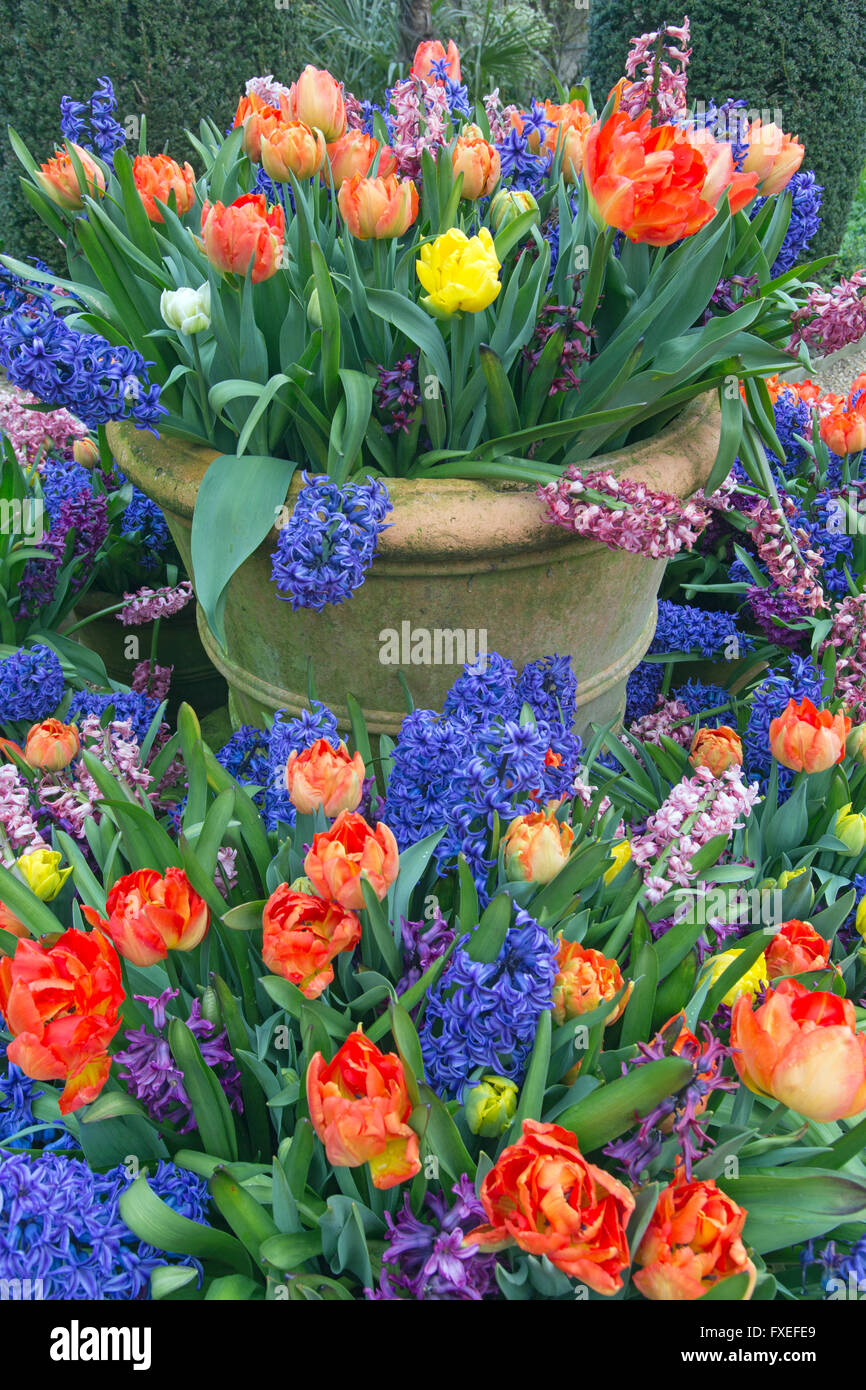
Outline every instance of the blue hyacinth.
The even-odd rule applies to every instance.
[[[129,721],[138,742],[142,743],[158,710],[160,701],[144,692],[129,691],[104,694],[88,691],[81,691],[74,694],[67,715],[68,720],[77,722],[89,716],[96,716],[101,719],[110,705],[114,708],[113,720],[119,722]]]
[[[766,677],[749,697],[749,719],[743,739],[745,769],[747,780],[758,780],[764,792],[773,761],[769,745],[769,729],[771,721],[782,714],[791,699],[799,702],[807,698],[817,705],[821,705],[823,677],[811,658],[791,655],[786,669],[780,668],[770,669]],[[784,800],[789,794],[794,775],[790,770],[779,766],[779,800]]]
[[[22,720],[37,722],[47,718],[57,709],[63,697],[65,683],[61,664],[55,652],[45,644],[37,644],[29,648],[23,648],[0,661],[0,717],[4,722]]]
[[[328,604],[342,603],[362,584],[367,570],[372,563],[391,503],[383,481],[370,478],[364,483],[348,483],[341,489],[327,478],[313,478],[304,472],[304,483],[289,522],[281,529],[273,557],[272,578],[278,587],[278,597],[290,602],[293,609],[307,608],[320,611]]]

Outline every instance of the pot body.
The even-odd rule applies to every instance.
[[[220,646],[199,612],[199,630],[205,651],[228,682],[233,719],[259,725],[281,707],[295,713],[307,706],[308,669],[311,661],[316,693],[348,728],[347,691],[360,701],[371,733],[396,734],[406,710],[398,672],[402,671],[416,706],[437,709],[465,663],[495,650],[517,666],[553,653],[571,656],[578,681],[577,730],[620,717],[624,708],[627,677],[652,641],[657,615],[656,597],[665,562],[612,550],[544,522],[534,485],[504,482],[386,479],[394,510],[364,583],[347,602],[314,613],[280,601],[270,576],[276,531],[241,565],[229,584],[225,614],[226,650]],[[693,402],[659,436],[591,461],[592,468],[606,466],[685,499],[703,484],[711,471],[719,441],[719,416],[714,397]],[[198,487],[214,452],[113,425],[108,435],[122,471],[161,507],[189,573],[192,514]],[[301,484],[296,476],[287,500],[290,508]]]
[[[198,632],[195,605],[189,603],[181,612],[161,622],[158,636],[157,657],[158,664],[173,666],[173,672],[168,702],[168,716],[173,720],[181,703],[189,703],[200,717],[224,705],[227,698],[227,688],[224,678],[214,667],[204,649]],[[122,626],[115,613],[90,621],[75,634],[78,641],[101,657],[110,676],[119,682],[128,683],[135,663],[150,656],[153,628],[152,622],[133,628]],[[76,618],[81,619],[119,602],[119,596],[91,590],[76,603]],[[129,637],[137,639],[131,654],[127,656]]]

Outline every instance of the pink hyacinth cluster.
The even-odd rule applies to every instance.
[[[619,108],[633,120],[654,103],[658,122],[673,122],[684,115],[687,107],[687,70],[692,50],[688,47],[689,39],[689,20],[687,15],[680,26],[670,25],[661,30],[645,33],[632,39],[630,51],[626,61],[626,74],[633,81],[623,86]],[[660,51],[661,55],[657,79],[655,65]]]
[[[130,684],[133,691],[149,694],[161,702],[167,698],[169,692],[174,666],[165,666],[153,662],[149,659],[142,660],[134,667]]]
[[[846,712],[855,724],[866,722],[866,593],[847,596],[836,608],[831,629],[819,650],[819,657],[830,647],[836,650],[835,693],[843,702]]]
[[[116,616],[124,626],[137,626],[171,616],[181,611],[193,597],[191,581],[183,581],[174,588],[167,586],[155,590],[145,586],[134,593],[124,593],[125,605]]]
[[[272,74],[264,76],[258,76],[248,79],[245,86],[245,95],[250,96],[255,96],[267,104],[275,108],[279,108],[281,94],[288,99],[290,92],[290,88],[276,80]]]
[[[644,889],[649,903],[657,903],[676,885],[687,888],[696,876],[691,863],[700,848],[719,835],[728,836],[743,825],[760,796],[758,783],[745,784],[740,766],[731,766],[717,779],[708,767],[699,767],[692,777],[684,779],[674,787],[668,797],[648,820],[644,831],[632,838],[632,860],[644,873]]]
[[[690,747],[693,735],[692,726],[693,717],[687,706],[677,699],[665,699],[659,695],[656,709],[633,722],[629,731],[631,735],[642,742],[660,745],[662,735],[667,736],[685,748]]]
[[[823,553],[811,548],[808,534],[801,527],[791,528],[790,521],[796,516],[797,508],[792,498],[784,495],[781,499],[783,512],[769,498],[762,498],[751,508],[750,517],[752,537],[760,560],[764,563],[772,583],[780,589],[805,612],[814,613],[825,606],[824,592],[820,584],[820,569],[824,562]]]
[[[91,715],[82,720],[78,726],[82,750],[92,752],[104,766],[129,789],[139,802],[143,801],[153,780],[150,773],[141,763],[141,750],[129,721],[113,721],[103,728],[97,715]],[[39,803],[52,819],[75,838],[84,839],[86,822],[99,815],[98,804],[104,796],[82,762],[77,761],[60,772],[45,774],[38,788]]]
[[[401,175],[413,178],[420,177],[422,152],[426,149],[434,152],[445,143],[448,137],[449,110],[445,85],[437,82],[421,83],[410,77],[397,82],[392,89],[391,106],[393,113],[393,133],[391,145]]]
[[[42,838],[31,812],[30,786],[13,763],[0,764],[0,835],[4,842],[0,856],[9,868],[14,860],[24,854],[49,847]]]
[[[35,410],[28,407],[37,403],[37,398],[27,391],[11,388],[0,393],[0,433],[8,438],[19,462],[23,464],[32,464],[43,453],[51,449],[67,449],[75,439],[82,438],[88,434],[87,427],[67,410],[61,409],[50,411]]]
[[[710,513],[702,496],[683,501],[672,494],[651,489],[644,483],[628,478],[616,478],[609,469],[583,473],[577,465],[571,465],[557,481],[539,486],[538,495],[546,507],[544,519],[582,536],[597,540],[611,549],[658,558],[668,558],[684,548],[691,549],[709,522]]]
[[[805,304],[794,311],[791,317],[794,330],[787,349],[792,352],[801,342],[827,356],[860,340],[866,333],[866,297],[859,292],[866,286],[866,270],[859,269],[849,278],[842,278],[830,290],[814,289],[810,292]]]
[[[214,876],[215,886],[221,891],[230,891],[237,882],[237,872],[236,868],[237,850],[230,846],[221,846],[217,853],[217,866]]]
[[[498,143],[504,140],[512,128],[512,116],[519,113],[519,107],[514,105],[503,106],[498,87],[483,97],[483,103],[490,129],[490,138],[493,143]]]

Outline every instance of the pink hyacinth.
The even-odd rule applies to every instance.
[[[48,848],[40,833],[31,813],[31,788],[13,763],[0,765],[0,833],[5,839],[12,855],[2,855],[9,860],[7,867],[11,866],[11,860],[36,850]]]
[[[629,478],[616,478],[609,469],[583,473],[577,465],[571,465],[558,480],[538,487],[538,496],[547,506],[544,519],[583,536],[599,541],[611,549],[662,559],[677,554],[682,548],[691,549],[709,522],[710,513],[702,495],[685,502],[672,494],[653,490],[643,483]]]
[[[649,903],[657,903],[676,885],[688,887],[696,875],[691,862],[701,847],[719,835],[728,836],[743,825],[752,808],[760,799],[758,783],[745,785],[740,766],[731,766],[717,779],[708,767],[699,767],[693,776],[678,783],[656,812],[648,819],[645,830],[632,838],[632,858],[637,867],[645,871],[644,890]]]
[[[255,96],[274,108],[279,108],[281,94],[289,98],[290,88],[275,80],[272,74],[254,77],[247,80],[245,90],[247,96]]]
[[[191,581],[183,581],[174,588],[166,586],[157,590],[143,587],[134,593],[124,593],[125,606],[116,616],[124,626],[136,626],[174,615],[183,609],[193,596]]]
[[[667,736],[685,748],[690,747],[693,734],[691,713],[685,704],[675,699],[666,700],[659,695],[656,709],[633,722],[628,733],[642,742],[660,745],[662,735]]]
[[[167,698],[173,673],[174,667],[161,665],[153,662],[149,659],[145,659],[135,666],[132,673],[131,688],[136,692],[149,694],[161,702]]]
[[[237,882],[236,860],[237,856],[237,850],[230,846],[220,846],[217,853],[217,868],[214,875],[215,886],[221,891],[231,890]]]
[[[835,609],[832,626],[819,651],[819,659],[829,647],[836,650],[836,664],[834,693],[843,701],[846,712],[855,724],[866,722],[866,593],[847,596]]]
[[[792,528],[790,524],[797,514],[797,508],[792,498],[787,495],[781,498],[782,511],[768,498],[759,499],[750,510],[750,529],[759,559],[763,562],[773,584],[779,588],[805,612],[814,613],[825,606],[825,597],[819,581],[820,569],[824,562],[822,552],[812,549],[809,536],[801,527]]]
[[[791,320],[795,330],[788,344],[788,351],[794,351],[801,342],[827,356],[860,340],[866,333],[866,296],[861,296],[859,292],[866,284],[866,270],[858,269],[849,279],[843,278],[829,290],[812,289],[804,305],[793,312]]]
[[[20,463],[31,464],[44,452],[53,449],[66,450],[75,439],[86,437],[88,433],[87,426],[66,410],[43,411],[26,408],[37,403],[37,398],[29,392],[14,388],[0,392],[0,433],[8,438]]]
[[[620,101],[620,109],[633,119],[654,102],[659,123],[676,121],[685,114],[687,106],[687,69],[692,50],[687,47],[689,40],[689,21],[687,15],[680,26],[669,25],[662,30],[646,33],[632,39],[630,51],[626,61],[626,73],[633,81],[623,86]],[[662,57],[660,61],[657,88],[655,68],[660,39]]]

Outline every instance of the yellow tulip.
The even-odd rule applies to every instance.
[[[629,840],[625,839],[611,846],[611,857],[612,863],[603,876],[605,884],[610,884],[631,859],[631,846]]]
[[[866,815],[851,812],[851,803],[849,802],[838,811],[834,832],[836,836],[844,842],[849,852],[853,855],[859,856],[866,845]]]
[[[43,848],[24,855],[17,860],[17,866],[24,880],[35,895],[44,902],[52,901],[57,896],[66,880],[72,872],[72,868],[59,869],[61,853]]]
[[[856,912],[855,925],[856,929],[861,936],[866,940],[866,894],[860,901]]]
[[[433,314],[449,317],[458,312],[478,313],[490,305],[500,292],[501,284],[498,278],[501,267],[494,248],[493,239],[487,228],[482,228],[479,234],[470,238],[457,228],[452,228],[434,241],[421,247],[416,269],[419,281],[428,294],[420,302]]]
[[[732,1007],[740,995],[747,994],[754,1001],[761,989],[769,984],[765,957],[763,952],[754,963],[726,993],[721,1003]],[[742,952],[741,950],[730,950],[708,960],[702,973],[702,980],[709,976],[712,984],[716,983],[721,976]]]

